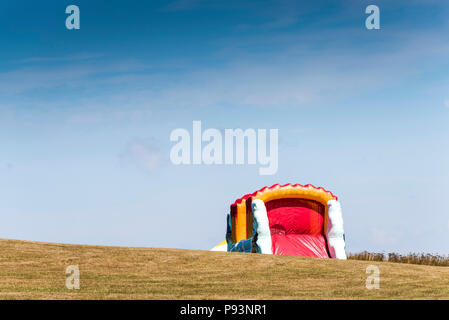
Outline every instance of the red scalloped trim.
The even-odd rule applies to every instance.
[[[254,196],[259,192],[265,191],[267,189],[275,189],[278,185],[281,189],[288,186],[297,187],[301,187],[306,188],[311,187],[315,189],[325,191],[323,192],[329,193],[337,200],[338,200],[337,196],[336,196],[330,191],[323,189],[325,188],[320,187],[316,187],[310,184],[303,185],[299,184],[293,184],[289,183],[284,185],[276,184],[270,187],[266,186],[250,194],[247,194],[237,200],[230,206],[240,204],[242,201]]]

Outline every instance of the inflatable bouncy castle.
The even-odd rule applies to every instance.
[[[282,185],[277,184],[270,187],[265,187],[251,194],[246,195],[238,199],[231,205],[230,212],[227,216],[227,227],[226,240],[215,247],[213,251],[249,252],[267,254],[300,256],[324,258],[346,259],[344,234],[342,213],[338,198],[329,191],[309,185],[290,184]]]

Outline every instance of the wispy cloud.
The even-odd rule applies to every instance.
[[[203,4],[207,3],[207,2],[200,0],[175,0],[170,3],[162,8],[162,10],[167,11],[178,11],[191,10]]]
[[[44,63],[53,62],[69,62],[85,60],[90,60],[100,58],[105,56],[102,54],[96,54],[80,53],[78,54],[71,55],[65,56],[53,56],[51,57],[49,56],[31,57],[19,60],[16,62],[23,63],[41,63],[46,62]]]
[[[149,139],[145,140],[141,139],[135,139],[129,142],[125,147],[125,149],[120,155],[120,159],[122,163],[132,163],[138,167],[147,171],[153,172],[161,168],[164,164],[164,157],[157,144],[154,139]]]
[[[79,124],[94,124],[108,122],[119,122],[134,121],[142,119],[146,119],[151,116],[152,110],[139,103],[128,106],[125,104],[120,104],[119,100],[109,104],[94,104],[87,102],[89,106],[89,110],[82,109],[84,110],[69,114],[66,119],[68,123]],[[117,100],[121,98],[116,97]]]
[[[183,71],[179,73],[179,66],[163,62],[155,66],[138,59],[122,61],[92,63],[91,59],[96,59],[102,55],[81,53],[63,57],[33,57],[22,61],[32,63],[60,61],[61,63],[51,67],[35,66],[26,66],[6,72],[0,73],[0,91],[3,95],[0,102],[7,103],[5,97],[25,94],[30,91],[51,89],[60,92],[73,89],[83,90],[83,98],[74,97],[75,103],[86,105],[98,105],[95,101],[101,99],[101,105],[107,105],[108,97],[115,105],[117,93],[128,98],[120,100],[121,104],[134,108],[131,102],[138,100],[154,107],[197,107],[227,105],[270,107],[310,106],[379,88],[385,88],[393,85],[397,86],[425,70],[429,65],[428,61],[443,59],[449,54],[449,44],[444,42],[443,32],[436,31],[430,36],[426,31],[409,34],[403,31],[391,31],[382,37],[388,45],[378,48],[379,42],[366,40],[366,30],[334,29],[323,29],[318,33],[301,33],[279,32],[269,35],[259,35],[225,38],[216,41],[217,49],[209,56],[223,60],[221,64],[209,64],[199,65],[187,59],[182,62]],[[285,1],[280,4],[277,12],[289,12],[289,15],[271,13],[273,19],[264,19],[268,25],[272,23],[282,25],[281,19],[287,19],[287,24],[294,23],[300,14],[293,1]],[[210,4],[199,1],[177,1],[172,4],[181,10]],[[94,122],[99,120],[98,114],[90,113],[72,117],[75,122]],[[355,39],[365,45],[357,47],[344,43]],[[254,51],[254,47],[263,49]],[[448,106],[448,99],[443,104]],[[35,99],[33,103],[40,103]]]
[[[92,85],[97,85],[114,78],[135,72],[147,71],[148,66],[136,60],[123,60],[119,61],[100,63],[87,63],[89,62],[67,63],[56,66],[29,66],[17,68],[9,71],[0,73],[0,93],[7,95],[19,95],[28,91],[40,89],[72,87],[83,88],[92,88]]]
[[[175,0],[159,9],[162,11],[184,11],[206,9],[214,9],[227,10],[232,9],[247,8],[257,9],[261,7],[260,0],[248,0],[244,1],[236,0],[225,1],[219,0]]]

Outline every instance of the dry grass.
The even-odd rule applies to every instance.
[[[7,299],[405,299],[431,299],[435,298],[449,299],[449,268],[395,263],[351,260],[347,261],[253,254],[231,253],[167,249],[113,247],[72,245],[30,242],[11,240],[0,240],[0,299]],[[68,290],[65,286],[65,268],[70,265],[78,265],[81,273],[81,290]],[[365,289],[366,267],[373,263],[381,269],[380,290],[369,290]]]
[[[377,261],[384,261],[400,263],[417,264],[421,265],[438,266],[449,266],[449,256],[444,256],[428,254],[420,253],[421,254],[411,253],[404,255],[393,253],[384,254],[382,253],[373,253],[365,251],[364,252],[353,254],[348,254],[348,259],[354,260]]]

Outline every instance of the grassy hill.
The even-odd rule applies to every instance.
[[[227,253],[189,250],[73,245],[32,242],[0,239],[0,299],[348,299],[402,299],[406,298],[449,299],[449,268],[418,265],[350,260],[346,261],[253,254]],[[68,265],[78,265],[80,270],[81,290],[69,290],[65,287],[66,275],[65,271]],[[380,290],[366,290],[366,266],[374,264],[380,268]]]

